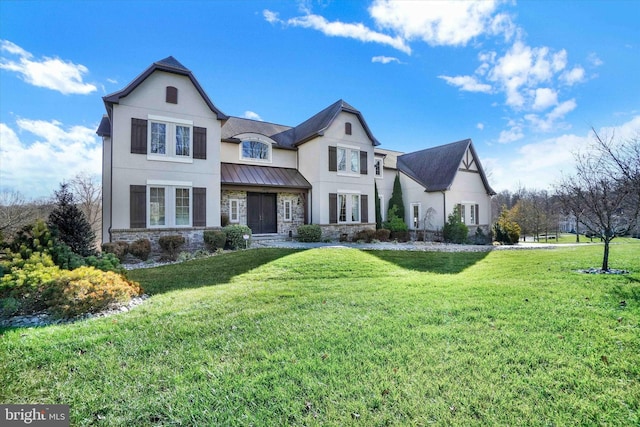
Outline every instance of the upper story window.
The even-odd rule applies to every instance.
[[[352,174],[360,174],[360,151],[356,149],[341,147],[337,147],[337,171]]]
[[[346,122],[345,125],[345,134],[348,135],[352,135],[352,124],[350,122]]]
[[[379,158],[375,158],[374,161],[374,176],[377,178],[382,178],[383,170],[383,159]]]
[[[271,144],[266,143],[261,141],[253,140],[246,140],[241,142],[241,158],[245,160],[250,160],[266,162],[271,162]]]
[[[148,124],[149,128],[148,135],[148,158],[152,160],[183,161],[192,161],[192,137],[193,127],[191,121],[153,116],[149,116]]]

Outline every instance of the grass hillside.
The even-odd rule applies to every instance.
[[[579,274],[574,270],[599,266],[602,249],[599,245],[572,246],[555,249],[458,253],[379,251],[333,248],[307,250],[257,249],[129,273],[152,297],[143,305],[128,313],[107,318],[42,328],[4,330],[0,338],[0,403],[58,403],[71,405],[72,425],[257,425],[336,425],[639,425],[640,413],[640,241],[629,241],[612,247],[611,267],[633,271],[624,276]]]

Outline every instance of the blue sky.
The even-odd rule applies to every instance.
[[[29,198],[48,197],[60,182],[83,172],[100,174],[101,140],[94,134],[104,109],[101,97],[124,87],[153,62],[172,55],[192,71],[213,102],[226,114],[294,126],[341,98],[360,110],[383,148],[409,152],[471,137],[495,189],[548,188],[562,175],[572,171],[572,153],[589,145],[591,127],[619,138],[629,138],[640,133],[640,33],[637,22],[640,12],[639,1],[489,1],[475,2],[417,1],[186,1],[29,1],[1,0],[0,5],[0,191],[17,190]]]

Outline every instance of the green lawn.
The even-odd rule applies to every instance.
[[[640,425],[640,241],[627,240],[611,246],[611,267],[632,270],[625,276],[583,275],[576,269],[600,266],[601,245],[572,246],[553,249],[457,253],[402,252],[330,248],[308,250],[258,249],[230,253],[177,265],[130,272],[153,297],[143,305],[126,314],[68,325],[5,330],[0,338],[0,403],[62,403],[71,405],[72,425],[202,425],[241,426],[310,425],[324,426],[445,425]]]

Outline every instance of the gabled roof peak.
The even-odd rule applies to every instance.
[[[188,72],[190,72],[190,70],[188,69],[182,64],[172,56],[163,59],[159,61],[156,61],[154,64],[166,67],[169,67],[177,69]]]

